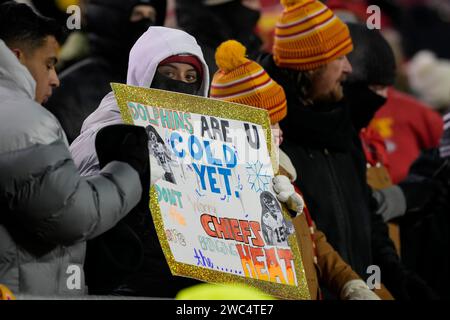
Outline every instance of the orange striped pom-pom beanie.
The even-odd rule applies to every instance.
[[[215,74],[212,81],[210,97],[217,99],[256,107],[268,110],[272,125],[282,120],[287,115],[287,106],[286,97],[283,88],[274,81],[259,64],[246,58],[246,48],[240,43],[234,40],[230,40],[221,44],[218,48],[215,56],[217,65],[219,69]]]
[[[340,57],[349,53],[353,50],[353,46],[350,34],[347,25],[340,20],[326,5],[317,0],[281,0],[284,10],[276,25],[273,53],[275,63],[280,67],[304,71],[316,69]]]

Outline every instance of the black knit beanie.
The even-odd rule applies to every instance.
[[[354,50],[347,56],[352,66],[353,70],[352,74],[348,78],[348,82],[354,82],[365,83],[368,85],[379,85],[390,86],[395,82],[396,74],[396,64],[393,51],[389,44],[378,30],[369,30],[365,24],[348,23],[353,42]]]

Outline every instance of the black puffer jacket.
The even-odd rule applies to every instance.
[[[298,184],[303,193],[317,227],[325,233],[329,241],[347,263],[364,279],[368,278],[367,268],[372,265],[378,265],[381,270],[381,280],[397,299],[407,299],[435,297],[424,283],[406,270],[400,262],[393,244],[388,235],[387,226],[375,212],[376,206],[366,181],[366,161],[358,135],[353,125],[349,106],[344,102],[334,104],[307,106],[302,105],[297,97],[297,92],[292,81],[286,81],[286,74],[274,64],[272,56],[268,55],[260,61],[271,77],[285,88],[289,109],[288,115],[281,124],[285,137],[282,148],[290,157],[299,177]]]
[[[110,82],[126,83],[129,51],[137,38],[151,25],[147,24],[131,24],[129,21],[132,8],[139,4],[148,4],[153,6],[157,12],[156,21],[150,24],[164,25],[166,6],[166,0],[90,0],[87,6],[86,13],[87,26],[86,25],[90,48],[90,55],[67,69],[60,74],[60,87],[55,90],[45,107],[57,117],[65,132],[70,143],[79,135],[82,124],[86,117],[96,109],[104,96],[111,91]]]
[[[34,101],[36,84],[30,73],[19,62],[2,40],[0,40],[0,106],[2,113],[0,120],[0,282],[10,288],[14,294],[24,294],[44,296],[61,295],[80,295],[85,293],[84,275],[82,271],[85,255],[86,241],[100,235],[113,227],[138,203],[142,190],[138,174],[130,165],[114,160],[96,175],[91,177],[81,177],[72,159],[63,130],[53,115]]]

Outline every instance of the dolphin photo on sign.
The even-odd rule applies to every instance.
[[[256,287],[273,296],[289,299],[310,299],[305,273],[293,225],[290,217],[278,201],[272,188],[272,180],[276,172],[275,157],[271,152],[272,142],[269,119],[267,111],[217,100],[159,90],[112,84],[113,90],[125,122],[146,128],[149,139],[149,151],[157,160],[157,164],[164,172],[164,176],[150,190],[150,210],[165,257],[173,274],[213,283],[243,283]]]

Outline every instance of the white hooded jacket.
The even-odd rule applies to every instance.
[[[201,61],[203,68],[203,76],[201,88],[203,96],[207,97],[209,89],[209,71],[201,50],[194,37],[180,30],[163,27],[150,27],[137,41],[130,52],[127,79],[128,85],[150,88],[158,66],[161,61],[173,55],[186,54],[194,55]],[[70,148],[73,157],[82,175],[90,175],[95,174],[100,170],[97,156],[95,148],[95,137],[98,131],[102,128],[109,125],[123,123],[117,103],[113,93],[111,92],[104,97],[96,111],[95,111],[84,121],[80,135],[72,144]]]

